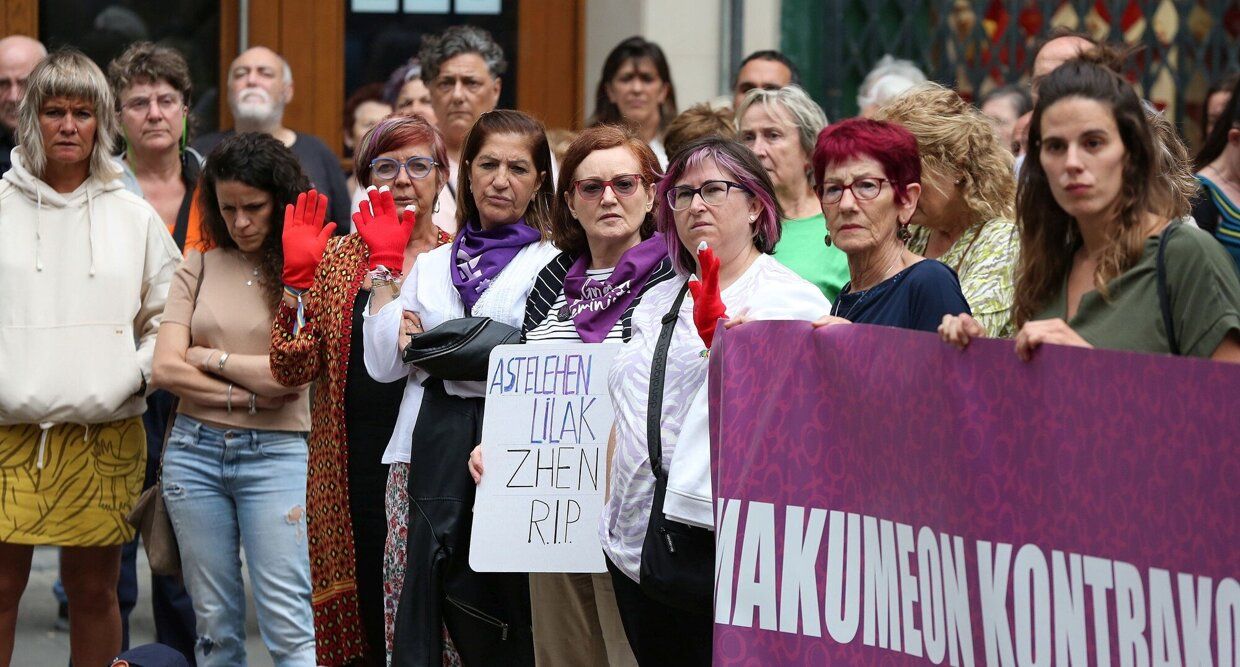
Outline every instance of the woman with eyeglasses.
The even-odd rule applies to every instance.
[[[647,144],[629,130],[605,125],[587,129],[570,144],[561,163],[555,208],[550,227],[552,241],[562,250],[538,275],[526,305],[523,332],[526,343],[579,343],[628,342],[632,333],[632,315],[646,292],[674,276],[663,235],[654,232],[655,185],[660,177],[657,158]],[[530,585],[536,664],[545,667],[587,665],[637,665],[624,635],[611,578],[605,573],[530,573]],[[478,483],[484,471],[480,446],[471,453],[470,472]]]
[[[780,238],[783,213],[768,172],[752,151],[735,141],[707,137],[689,144],[672,158],[667,175],[658,183],[656,219],[677,276],[649,289],[633,313],[631,339],[618,354],[608,379],[616,417],[612,433],[614,451],[609,474],[609,492],[600,524],[600,534],[626,635],[640,665],[710,665],[713,621],[710,584],[714,545],[706,387],[708,354],[719,319],[734,316],[736,320],[787,319],[811,320],[831,305],[819,289],[770,256]],[[645,547],[675,552],[676,575],[704,585],[660,585],[644,572],[643,561],[663,554],[643,554]],[[655,521],[655,530],[669,530],[653,547],[647,546],[647,533]],[[660,433],[660,443],[647,441],[650,431]],[[654,399],[662,401],[657,415],[649,409]]]
[[[447,179],[446,152],[441,134],[421,116],[391,116],[379,122],[358,142],[354,169],[375,207],[412,209],[413,224],[389,228],[358,227],[352,235],[330,238],[334,224],[323,225],[326,198],[313,191],[299,198],[298,205],[286,213],[284,293],[272,330],[271,365],[275,378],[291,388],[316,380],[308,460],[308,530],[319,664],[383,664],[391,645],[392,626],[404,571],[402,535],[408,506],[391,500],[403,490],[409,459],[408,450],[387,446],[400,408],[404,382],[379,383],[369,376],[364,365],[362,315],[379,271],[408,272],[421,254],[452,240],[431,221],[434,204]]]
[[[458,234],[451,245],[428,252],[396,288],[373,289],[364,321],[365,367],[380,382],[404,381],[404,393],[389,447],[410,457],[404,502],[408,504],[406,570],[410,577],[401,589],[392,656],[393,665],[424,665],[437,661],[443,649],[441,628],[445,623],[464,665],[530,665],[534,663],[527,574],[475,572],[468,564],[475,488],[465,464],[480,439],[485,382],[483,377],[439,377],[412,363],[406,364],[402,352],[410,341],[407,334],[435,330],[466,317],[487,318],[494,328],[520,328],[535,277],[559,251],[544,239],[552,208],[551,157],[543,125],[520,111],[500,110],[483,113],[464,138],[458,182]],[[391,208],[372,214],[365,205],[355,220],[364,235],[392,233],[409,225]],[[440,357],[468,348],[479,354],[490,354],[463,343]]]
[[[935,332],[944,315],[970,312],[955,272],[943,263],[919,256],[905,247],[911,235],[909,227],[921,194],[921,165],[916,137],[901,126],[884,121],[855,118],[827,127],[819,136],[813,157],[816,188],[827,222],[831,242],[848,256],[850,278],[828,315],[815,322],[816,326],[853,322]]]

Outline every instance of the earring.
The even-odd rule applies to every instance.
[[[440,209],[440,203],[438,198],[436,198],[433,207],[432,212],[434,213],[438,213]]]
[[[750,223],[756,221],[757,215],[755,214],[753,214],[749,216]]]
[[[832,241],[831,236],[829,233],[824,236],[824,243],[826,247],[831,247],[832,245]]]
[[[907,244],[907,243],[911,237],[911,233],[908,222],[900,222],[897,232],[897,238],[903,243]]]

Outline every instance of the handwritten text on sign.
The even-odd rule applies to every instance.
[[[597,537],[598,518],[601,514],[606,473],[606,444],[614,416],[607,390],[607,375],[619,345],[597,344],[501,345],[491,355],[482,439],[484,474],[475,505],[470,564],[477,571],[601,572],[606,570]]]

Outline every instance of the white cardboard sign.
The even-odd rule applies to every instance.
[[[512,344],[495,348],[490,358],[482,439],[484,473],[475,501],[469,565],[478,572],[606,572],[598,535],[607,477],[607,442],[614,415],[607,388],[608,373],[620,344]]]

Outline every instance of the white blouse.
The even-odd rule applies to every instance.
[[[641,554],[656,485],[649,461],[646,431],[651,365],[662,322],[684,283],[684,279],[672,279],[651,288],[635,310],[632,321],[632,337],[618,355],[609,375],[609,387],[615,410],[615,450],[611,468],[610,491],[600,524],[600,541],[609,560],[634,581],[639,580]],[[661,422],[663,463],[670,472],[681,463],[676,459],[681,431],[692,409],[705,411],[704,399],[709,359],[701,355],[705,348],[694,326],[692,294],[685,294],[668,351]],[[814,319],[828,313],[831,305],[822,292],[768,255],[760,255],[738,280],[720,293],[730,317],[746,314],[752,319]],[[694,444],[695,453],[705,452],[707,476],[709,472],[709,441]]]
[[[423,396],[422,383],[430,376],[419,368],[404,364],[398,342],[403,310],[418,314],[424,329],[429,330],[449,320],[465,317],[464,305],[451,279],[453,267],[452,244],[446,244],[421,255],[402,285],[399,297],[372,314],[368,306],[364,314],[364,358],[367,371],[378,382],[393,382],[403,377],[407,379],[397,421],[382,460],[384,464],[410,461],[411,437],[420,409]],[[523,247],[513,259],[496,277],[474,305],[471,315],[488,317],[519,329],[522,325],[527,297],[539,272],[559,252],[550,242],[540,242]],[[480,397],[485,395],[485,383],[481,381],[445,381],[444,386],[447,393],[461,397]]]

